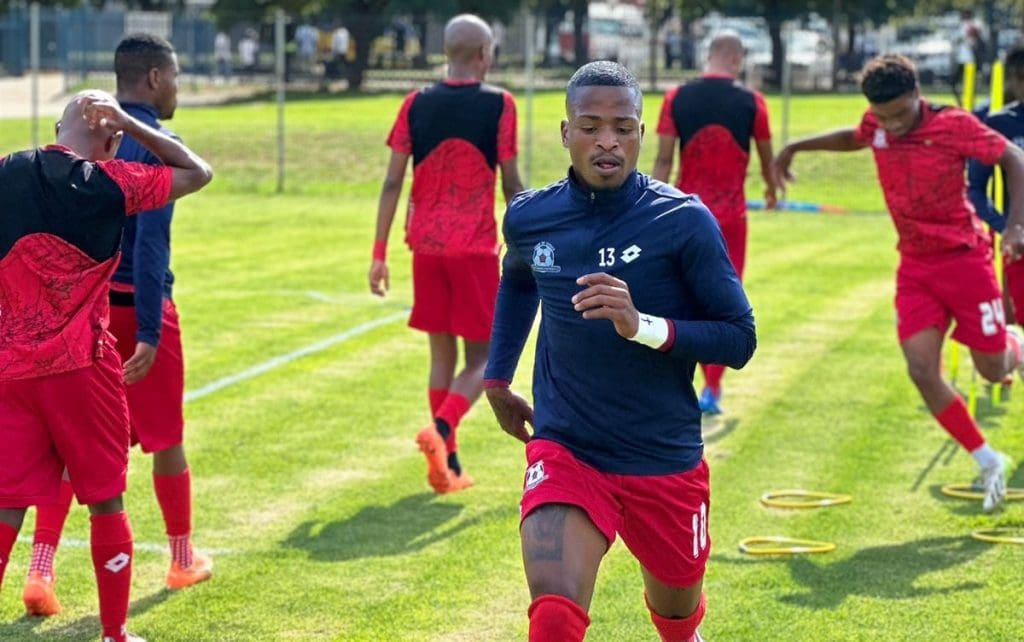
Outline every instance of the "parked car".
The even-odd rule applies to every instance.
[[[792,88],[810,90],[832,90],[834,52],[831,42],[817,31],[803,30],[795,30],[789,34],[786,45],[786,56],[790,66]]]
[[[649,54],[650,43],[648,26],[641,7],[623,3],[601,2],[591,2],[588,6],[588,13],[584,28],[584,36],[589,59],[594,60],[615,60],[636,71],[644,64]],[[566,19],[559,25],[559,45],[561,58],[569,63],[574,62],[575,54],[572,12],[568,12]]]

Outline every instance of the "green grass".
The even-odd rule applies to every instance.
[[[1021,504],[993,517],[982,516],[978,504],[946,499],[937,490],[942,483],[968,481],[974,472],[970,457],[950,449],[908,380],[895,340],[892,303],[895,238],[882,206],[869,153],[804,158],[801,200],[829,200],[860,212],[844,216],[752,213],[747,284],[757,317],[760,349],[746,369],[726,375],[725,417],[705,426],[712,472],[711,556],[706,583],[710,610],[701,631],[711,640],[1019,640],[1021,550],[973,542],[967,535],[976,526],[1022,522]],[[176,594],[160,589],[168,558],[161,552],[137,552],[130,629],[158,641],[356,640],[463,641],[525,639],[528,598],[519,557],[517,506],[524,464],[522,447],[497,429],[485,403],[475,406],[462,428],[462,457],[479,486],[459,495],[436,497],[429,492],[413,437],[426,418],[427,341],[398,320],[188,404],[187,446],[195,485],[195,538],[199,547],[219,551],[213,581]],[[218,177],[209,190],[179,203],[174,233],[178,304],[183,318],[190,390],[376,319],[401,312],[411,299],[408,264],[396,231],[392,236],[393,293],[383,302],[368,295],[366,280],[377,193],[387,157],[383,144],[400,95],[299,102],[289,106],[289,192],[273,196],[274,107],[260,104],[181,111],[173,127],[216,166]],[[96,639],[96,598],[88,549],[67,545],[58,554],[57,571],[65,613],[45,622],[21,617],[20,591],[30,547],[18,544],[0,597],[0,640]],[[643,605],[637,563],[616,543],[600,572],[588,641],[624,642],[656,639]],[[558,178],[567,164],[557,142],[560,95],[541,94],[536,105],[534,185]],[[137,542],[161,544],[163,525],[151,489],[148,458],[134,452],[127,498]],[[753,560],[736,552],[740,538],[776,534],[834,541],[836,552],[815,558]],[[795,100],[793,135],[855,122],[864,105],[858,96]],[[853,504],[800,513],[762,508],[757,498],[768,489],[799,487],[852,493]],[[1024,435],[1010,428],[1024,395],[994,409],[982,394],[983,423],[995,446],[1021,457]],[[0,150],[23,147],[23,121],[0,127]],[[87,539],[86,510],[74,508],[65,537]],[[515,387],[528,393],[530,354],[526,354]],[[649,138],[640,166],[649,170],[654,146]],[[648,121],[657,115],[658,96],[647,102]]]

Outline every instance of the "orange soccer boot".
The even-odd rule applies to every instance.
[[[28,616],[49,617],[60,613],[62,609],[61,605],[55,593],[54,578],[45,576],[39,571],[31,571],[24,587],[23,600]]]
[[[166,586],[171,589],[183,589],[207,580],[212,576],[213,559],[194,551],[192,563],[188,568],[183,568],[176,562],[172,562],[166,578]]]

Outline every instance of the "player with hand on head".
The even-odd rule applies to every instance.
[[[694,641],[706,608],[702,585],[708,555],[709,481],[701,437],[701,414],[692,382],[697,361],[741,367],[751,358],[756,344],[753,315],[712,213],[696,198],[636,171],[643,132],[641,91],[635,78],[617,62],[594,62],[581,67],[568,83],[561,137],[572,161],[568,177],[543,189],[518,195],[504,218],[505,254],[485,381],[487,397],[502,429],[528,444],[520,529],[525,570],[532,601],[529,609],[531,642],[569,642],[582,640],[590,621],[588,613],[601,560],[618,534],[640,563],[649,614],[662,640]],[[543,304],[533,379],[533,407],[509,387],[538,309]]]
[[[444,29],[444,45],[449,67],[444,81],[406,96],[387,142],[392,151],[378,207],[376,234],[368,282],[372,293],[383,297],[390,286],[390,272],[386,259],[386,247],[410,155],[414,163],[405,240],[413,254],[412,268],[414,303],[409,325],[428,334],[430,350],[428,395],[432,422],[417,434],[417,443],[428,461],[428,482],[436,493],[458,492],[474,482],[460,465],[456,435],[460,421],[480,395],[498,281],[498,245],[494,210],[496,170],[501,167],[503,193],[507,202],[523,188],[517,169],[516,110],[511,93],[482,83],[493,61],[494,39],[490,27],[477,16],[466,14],[453,17]],[[463,342],[464,368],[456,374],[459,337]]]
[[[652,173],[653,178],[665,182],[669,180],[678,143],[680,164],[677,186],[681,191],[699,196],[718,220],[735,270],[742,280],[745,265],[748,223],[744,188],[750,156],[750,140],[754,140],[765,185],[765,207],[770,210],[776,206],[776,192],[771,171],[773,153],[767,106],[761,94],[742,85],[738,79],[744,63],[744,48],[739,36],[734,31],[723,31],[713,36],[708,52],[707,67],[703,76],[669,90],[663,100],[658,126],[659,146]],[[721,414],[721,382],[725,369],[722,365],[701,363],[705,384],[699,399],[702,411],[708,414]]]
[[[56,500],[66,469],[79,501],[88,505],[91,515],[91,547],[99,594],[99,610],[104,642],[139,640],[125,631],[130,590],[133,547],[131,528],[123,505],[130,433],[123,368],[109,331],[109,280],[117,266],[122,230],[127,216],[158,207],[202,188],[213,178],[209,166],[186,147],[127,114],[108,93],[92,90],[78,94],[68,105],[57,128],[57,145],[10,154],[0,163],[0,303],[0,444],[0,568],[1,581],[27,507]],[[161,166],[113,160],[123,136],[131,136],[163,162]]]
[[[1021,334],[1006,328],[1001,292],[993,271],[991,240],[966,195],[964,165],[967,158],[1002,166],[1006,174],[1011,206],[1003,249],[1014,260],[1024,249],[1024,152],[964,110],[931,104],[921,96],[913,63],[901,55],[884,55],[868,61],[862,73],[861,88],[870,104],[858,127],[833,131],[793,142],[781,150],[774,163],[777,185],[794,179],[789,169],[794,155],[802,151],[855,151],[871,146],[879,178],[897,232],[900,257],[896,287],[897,333],[911,378],[935,419],[977,462],[984,491],[983,510],[991,512],[1004,500],[1008,458],[989,446],[959,393],[941,377],[942,343],[952,320],[957,323],[951,337],[969,347],[976,369],[987,381],[998,382],[1021,366]]]
[[[153,483],[166,526],[172,561],[166,580],[168,588],[183,588],[211,577],[212,560],[193,551],[191,541],[191,476],[183,449],[184,365],[177,311],[171,298],[173,275],[170,271],[170,227],[175,204],[170,203],[127,220],[121,242],[121,260],[112,278],[110,297],[110,329],[123,362],[133,443],[140,443],[144,452],[153,453]],[[118,86],[117,99],[125,112],[168,137],[176,137],[157,120],[173,118],[177,103],[178,61],[173,47],[161,37],[135,33],[124,38],[115,50],[114,65]],[[57,614],[61,608],[55,591],[54,557],[71,503],[72,483],[65,479],[58,501],[38,505],[32,560],[22,599],[29,615],[46,616]],[[123,140],[116,158],[160,166],[161,160],[129,135]]]

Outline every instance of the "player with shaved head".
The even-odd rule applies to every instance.
[[[65,468],[73,482],[76,496],[91,512],[91,546],[98,587],[103,642],[139,640],[126,632],[133,550],[131,527],[123,505],[130,435],[123,369],[109,327],[109,280],[118,263],[120,241],[126,217],[164,204],[202,188],[213,178],[209,166],[181,143],[154,130],[123,111],[111,95],[93,90],[80,93],[68,104],[58,125],[56,145],[14,153],[0,160],[0,292],[0,462],[0,581],[27,507],[56,500]],[[133,137],[163,162],[160,166],[113,160],[124,135]]]
[[[504,219],[505,254],[485,382],[489,402],[502,429],[526,443],[527,466],[520,506],[522,551],[530,597],[530,642],[580,642],[591,622],[588,613],[601,560],[619,535],[639,562],[649,615],[662,641],[694,642],[705,611],[703,580],[709,552],[710,489],[701,436],[701,415],[692,382],[697,361],[741,367],[751,358],[756,342],[752,312],[712,215],[699,200],[635,170],[644,131],[640,85],[624,66],[603,60],[580,67],[568,83],[561,138],[572,162],[566,178],[545,188],[520,195],[511,203]],[[533,372],[533,406],[509,389],[540,302],[543,306]]]
[[[775,206],[776,194],[771,174],[772,148],[767,106],[761,94],[744,86],[738,79],[744,63],[744,49],[741,39],[735,32],[726,30],[715,35],[710,44],[706,69],[703,76],[672,89],[665,95],[658,124],[659,144],[652,177],[668,182],[678,144],[680,165],[676,186],[682,191],[695,194],[701,198],[718,220],[733,264],[741,280],[744,272],[748,229],[746,201],[744,187],[750,155],[750,140],[754,141],[766,187],[764,195],[767,209]],[[721,413],[722,381],[725,369],[721,364],[701,363],[705,385],[699,400],[703,413],[714,414]]]
[[[449,65],[445,80],[406,96],[387,142],[392,151],[378,206],[376,234],[368,282],[372,293],[383,297],[391,285],[385,251],[410,157],[413,163],[413,178],[404,238],[412,253],[413,305],[409,326],[428,333],[430,350],[428,397],[432,421],[415,438],[427,461],[428,482],[436,493],[460,492],[474,482],[460,465],[456,435],[460,421],[480,395],[498,281],[498,244],[494,211],[496,170],[501,167],[502,189],[506,202],[523,189],[517,167],[516,107],[511,93],[483,83],[493,59],[494,40],[490,27],[477,16],[466,14],[453,17],[444,28],[444,46]],[[459,337],[463,343],[464,367],[457,372]]]

